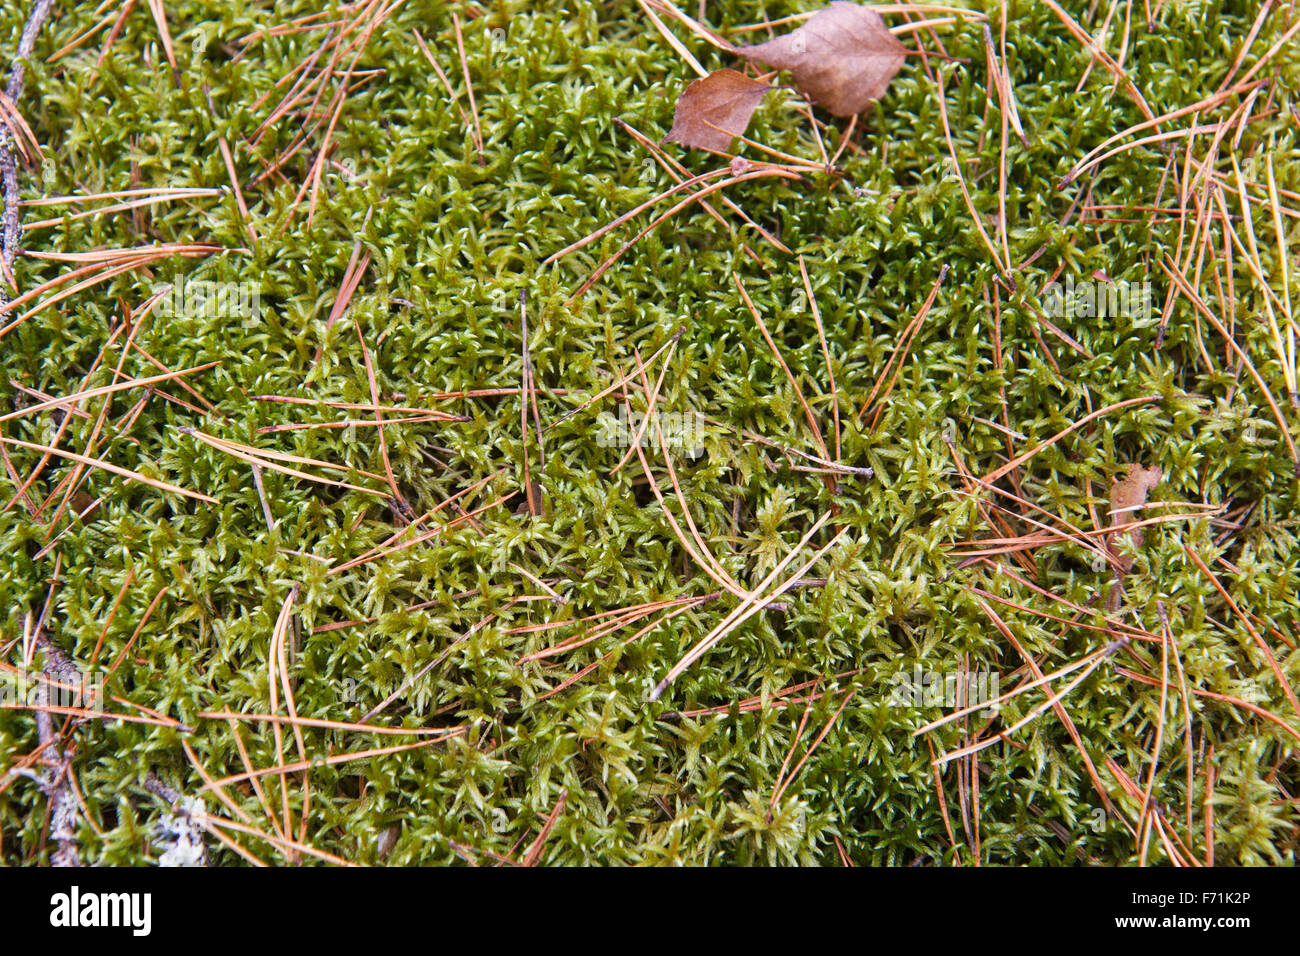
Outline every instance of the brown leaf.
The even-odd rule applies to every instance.
[[[1137,520],[1139,511],[1146,503],[1149,492],[1159,485],[1163,477],[1160,467],[1146,468],[1139,464],[1131,464],[1126,477],[1113,483],[1110,493],[1110,515],[1111,527]],[[1129,532],[1129,537],[1135,547],[1140,547],[1143,540],[1142,529],[1134,529]],[[1120,557],[1125,572],[1132,563],[1126,558]]]
[[[836,0],[796,30],[762,44],[740,48],[740,54],[792,73],[795,85],[815,102],[837,116],[852,116],[864,110],[869,103],[880,98],[905,61],[907,47],[890,33],[879,14],[868,8],[842,0]]]
[[[728,151],[734,138],[744,133],[753,114],[770,88],[767,84],[730,69],[721,69],[691,83],[677,100],[673,126],[662,142],[678,142],[686,146],[722,152]]]
[[[525,489],[525,500],[515,507],[515,514],[521,515],[527,514],[531,517],[545,516],[548,512],[547,502],[543,486],[540,481],[531,481]]]

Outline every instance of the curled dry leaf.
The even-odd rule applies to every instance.
[[[728,151],[734,138],[744,133],[752,116],[770,87],[765,83],[730,69],[721,69],[691,83],[677,100],[673,125],[663,142],[677,142],[689,147],[724,152]]]
[[[1131,464],[1126,477],[1113,483],[1110,493],[1110,515],[1111,527],[1137,520],[1138,511],[1146,504],[1149,492],[1159,485],[1163,477],[1160,467],[1146,468],[1139,464]],[[1135,547],[1140,547],[1143,540],[1142,529],[1131,529],[1128,537]],[[1122,556],[1118,558],[1127,572],[1132,561]]]
[[[860,113],[871,102],[880,98],[905,61],[907,47],[894,37],[874,10],[843,0],[836,0],[794,31],[759,45],[739,48],[742,55],[791,72],[795,85],[815,102],[837,116],[850,116]]]

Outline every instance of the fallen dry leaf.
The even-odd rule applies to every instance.
[[[795,85],[815,102],[835,115],[845,117],[859,114],[871,102],[880,98],[905,61],[907,47],[891,34],[878,13],[855,3],[836,0],[796,30],[762,44],[739,48],[742,55],[792,73]]]
[[[677,142],[689,147],[726,152],[736,136],[743,135],[753,114],[770,88],[767,84],[730,69],[721,69],[691,83],[677,100],[673,125],[663,142]]]
[[[1139,464],[1131,464],[1126,477],[1113,483],[1110,494],[1110,515],[1111,527],[1137,520],[1137,513],[1146,503],[1149,492],[1159,485],[1163,476],[1162,470],[1158,467],[1148,469]],[[1131,529],[1128,537],[1135,547],[1140,547],[1143,540],[1142,529]],[[1119,555],[1113,543],[1111,551],[1115,551],[1126,572],[1131,566],[1131,559]]]

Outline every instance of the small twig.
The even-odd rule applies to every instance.
[[[19,196],[16,158],[13,151],[15,144],[9,129],[0,123],[0,192],[3,196],[3,230],[0,236],[0,260],[6,274],[10,274],[17,253],[20,230],[18,207]],[[10,103],[17,105],[22,94],[25,81],[26,60],[31,57],[37,35],[49,13],[54,0],[36,0],[23,29],[5,93]],[[0,287],[0,304],[8,304],[7,293]]]
[[[79,686],[80,673],[74,662],[42,633],[38,633],[35,639],[45,653],[44,676],[36,690],[36,721],[40,748],[48,753],[47,763],[53,764],[41,776],[40,784],[49,799],[49,834],[57,846],[50,858],[51,867],[80,867],[81,863],[77,834],[78,812],[75,799],[70,789],[71,757],[65,752],[54,728],[48,688],[49,684]]]

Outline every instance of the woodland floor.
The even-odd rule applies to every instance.
[[[1300,162],[1294,3],[972,1],[961,16],[919,3],[878,7],[912,53],[884,96],[854,122],[808,107],[790,87],[766,97],[748,128],[749,177],[727,175],[727,159],[660,141],[696,68],[755,70],[655,2],[317,2],[60,0],[38,34],[23,90],[3,107],[24,227],[2,286],[0,573],[0,861],[147,864],[179,854],[166,800],[182,797],[212,862],[644,864],[1292,864],[1300,835],[1300,615],[1297,508]],[[678,0],[678,9],[738,45],[767,39],[814,0]],[[43,703],[41,680],[76,671],[102,676],[107,715]],[[1148,306],[1050,309],[1049,283],[1150,292]],[[995,713],[963,713],[925,690],[972,675],[1010,695]],[[562,258],[545,260],[675,186],[669,160],[701,179]],[[11,69],[33,2],[0,10],[0,68]],[[612,424],[654,406],[658,425],[638,456]],[[695,189],[726,184],[651,228],[580,295],[601,264]]]

